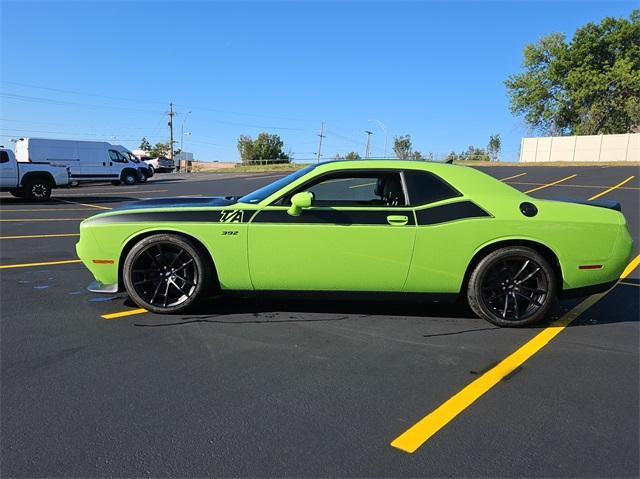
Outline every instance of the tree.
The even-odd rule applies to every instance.
[[[393,150],[397,158],[403,160],[407,159],[411,155],[412,149],[412,144],[410,135],[407,134],[394,138]]]
[[[253,161],[254,157],[253,148],[253,140],[248,136],[241,134],[237,142],[237,148],[240,154],[241,162],[246,163]]]
[[[148,141],[146,137],[143,137],[140,144],[139,149],[147,152],[151,150],[153,148],[152,147],[149,141]]]
[[[640,10],[633,10],[628,19],[607,17],[598,24],[590,23],[578,29],[568,43],[563,34],[555,33],[548,35],[535,44],[526,46],[524,50],[523,73],[510,76],[505,82],[510,100],[510,108],[513,114],[523,115],[526,123],[538,131],[552,135],[563,134],[593,134],[626,133],[636,130],[640,125]]]
[[[348,160],[357,160],[361,159],[359,153],[352,151],[345,155],[345,159]]]
[[[149,155],[154,158],[162,157],[166,157],[170,152],[170,147],[169,143],[157,143],[149,150]]]
[[[238,140],[237,146],[242,162],[247,163],[261,162],[268,161],[272,163],[286,163],[291,161],[292,153],[284,153],[284,143],[277,134],[269,134],[262,131],[254,141],[249,136],[241,135]]]
[[[501,147],[501,138],[499,134],[495,134],[490,136],[489,142],[487,148],[487,152],[489,156],[492,161],[498,161]]]

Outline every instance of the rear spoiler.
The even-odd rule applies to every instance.
[[[621,206],[620,202],[608,200],[587,201],[585,200],[563,199],[555,199],[555,201],[567,202],[592,206],[606,208],[615,210],[621,212]]]

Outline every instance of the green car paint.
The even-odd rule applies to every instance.
[[[632,250],[632,242],[623,213],[612,209],[588,205],[535,199],[473,168],[435,163],[393,160],[359,160],[323,163],[298,172],[237,202],[230,200],[216,202],[176,200],[157,203],[142,202],[91,217],[81,223],[77,254],[99,283],[111,291],[121,288],[119,270],[130,247],[143,237],[155,232],[173,232],[195,239],[209,252],[215,265],[220,287],[224,290],[368,291],[422,293],[460,293],[471,262],[490,247],[502,244],[533,244],[549,252],[555,257],[565,291],[614,282],[626,266]],[[442,180],[457,191],[457,195],[430,203],[407,206],[314,206],[311,196],[298,193],[289,205],[274,204],[281,198],[318,178],[343,172],[381,172],[425,172]],[[522,203],[531,203],[538,211],[533,217],[521,213]],[[598,269],[579,269],[586,265],[603,265]]]

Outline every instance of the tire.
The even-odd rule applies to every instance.
[[[122,182],[118,180],[114,180],[116,181],[111,181],[111,184],[115,186],[119,186]]]
[[[548,312],[556,293],[558,280],[554,269],[544,257],[536,251],[527,247],[513,246],[499,249],[488,254],[475,267],[469,279],[467,291],[467,298],[470,308],[480,317],[496,325],[503,327],[520,327],[530,325],[542,320]]]
[[[135,171],[130,170],[126,170],[122,172],[121,177],[121,181],[126,185],[130,186],[136,184],[138,180],[138,177]]]
[[[155,313],[167,314],[184,312],[191,308],[205,296],[212,293],[214,270],[207,257],[207,253],[184,237],[171,234],[156,234],[143,239],[133,246],[126,258],[123,267],[123,281],[130,298],[139,306]]]
[[[143,183],[145,183],[147,180],[147,176],[144,172],[140,171],[138,177],[138,182]]]
[[[24,184],[24,194],[27,199],[34,201],[46,201],[50,198],[52,190],[52,184],[50,180],[44,177],[39,177],[31,179],[27,179]]]
[[[25,194],[24,190],[22,189],[12,189],[8,191],[11,195],[17,198],[24,198]]]
[[[148,166],[149,172],[149,177],[152,177],[155,173],[155,168],[151,165]]]

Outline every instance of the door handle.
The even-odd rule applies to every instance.
[[[388,217],[387,215],[387,220],[390,225],[400,226],[407,225],[408,223],[408,216],[400,215],[389,215]]]

